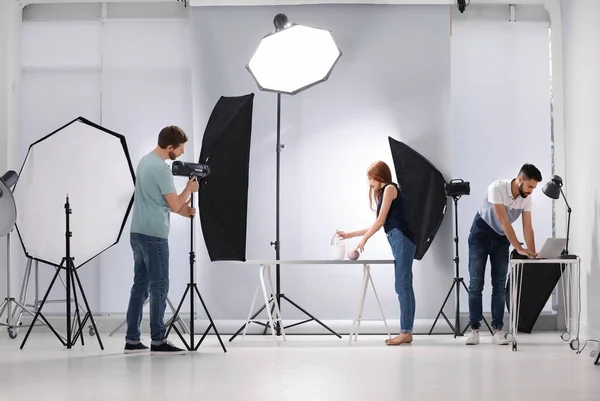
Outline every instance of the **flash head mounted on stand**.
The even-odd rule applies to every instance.
[[[447,196],[452,197],[466,195],[470,195],[470,183],[466,182],[461,179],[454,179],[445,184],[445,191]]]
[[[197,179],[202,179],[206,177],[210,174],[210,170],[209,166],[205,164],[195,163],[191,163],[179,161],[174,161],[172,164],[172,175],[178,176],[197,177]]]
[[[18,174],[10,169],[0,177],[0,237],[9,234],[13,229],[16,223],[17,213],[15,201],[11,189],[17,182],[18,178]]]
[[[9,190],[16,184],[18,179],[18,175],[15,171],[11,170],[10,170],[0,177],[0,181],[2,182],[3,186],[0,186],[0,199],[3,195],[3,187]]]

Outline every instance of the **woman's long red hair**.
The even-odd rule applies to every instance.
[[[375,180],[384,184],[390,183],[392,180],[392,176],[391,171],[389,167],[385,162],[381,161],[377,161],[370,165],[367,171],[368,178]],[[378,203],[382,196],[382,190],[374,190],[371,186],[369,189],[369,200],[371,209],[375,211]]]

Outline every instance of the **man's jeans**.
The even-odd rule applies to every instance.
[[[166,301],[169,288],[169,255],[168,240],[161,238],[131,232],[130,239],[134,257],[134,282],[131,290],[128,310],[126,319],[127,323],[126,342],[134,344],[140,342],[140,327],[144,304],[150,293],[150,327],[152,343],[158,345],[164,342],[166,331],[164,321],[164,315],[166,307]]]
[[[413,287],[413,275],[412,268],[416,247],[399,229],[395,228],[386,233],[395,261],[395,289],[398,296],[400,307],[400,333],[412,333],[413,329],[415,314],[415,297]]]
[[[509,259],[509,249],[510,243],[506,236],[496,233],[477,213],[473,222],[468,240],[469,248],[469,272],[470,276],[469,297],[469,324],[474,331],[480,328],[480,322],[483,318],[482,301],[482,292],[484,285],[485,270],[488,256],[490,260],[491,268],[492,293],[491,302],[492,321],[491,325],[493,329],[502,330],[506,293],[506,287]]]

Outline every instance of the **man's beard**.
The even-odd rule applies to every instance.
[[[169,151],[169,155],[168,153],[170,160],[176,160],[177,157],[173,151]]]
[[[518,187],[519,191],[521,197],[525,198],[529,195],[525,193],[524,192],[522,188],[522,185],[524,184],[520,184]]]

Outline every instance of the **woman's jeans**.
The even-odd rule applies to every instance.
[[[149,309],[150,313],[150,327],[152,343],[158,345],[164,342],[166,331],[164,320],[167,296],[169,288],[169,248],[167,239],[144,235],[137,233],[130,233],[130,240],[134,258],[134,282],[131,290],[128,310],[126,319],[127,323],[126,342],[134,344],[140,342],[140,326],[142,318],[144,304],[150,295]]]
[[[415,314],[415,297],[413,287],[413,276],[412,269],[413,261],[416,250],[416,245],[412,242],[398,229],[394,228],[386,234],[391,247],[395,262],[395,289],[398,296],[400,307],[400,333],[412,333],[413,329]]]
[[[492,286],[491,307],[492,320],[491,325],[493,329],[501,330],[503,325],[506,291],[506,284],[508,271],[510,242],[506,236],[496,233],[477,213],[472,224],[468,240],[469,248],[469,273],[470,277],[469,294],[469,325],[474,330],[479,330],[480,322],[483,318],[482,301],[482,294],[487,260],[489,255],[491,267],[491,282]]]

